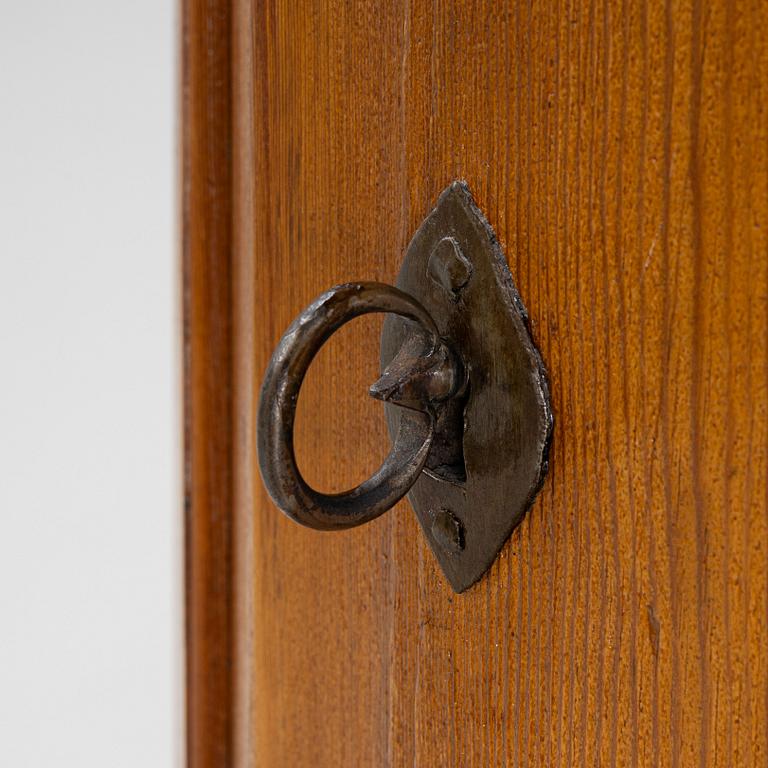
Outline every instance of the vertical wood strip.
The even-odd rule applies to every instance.
[[[187,764],[192,768],[227,768],[232,765],[233,667],[233,514],[232,253],[231,13],[228,0],[183,0],[181,7],[182,35],[182,240],[183,281],[184,408],[186,623],[186,678]]]

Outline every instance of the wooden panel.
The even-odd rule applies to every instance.
[[[768,90],[768,3],[743,0],[493,2],[238,2],[233,19],[234,456],[236,645],[232,706],[237,764],[266,766],[765,765],[768,761]],[[280,516],[266,498],[255,468],[254,413],[262,371],[281,332],[300,309],[330,284],[356,278],[394,280],[405,245],[444,184],[465,177],[504,245],[551,376],[556,422],[550,476],[533,508],[485,580],[459,597],[446,586],[407,504],[361,530],[327,535],[301,529]],[[329,347],[304,388],[298,441],[309,480],[337,490],[373,468],[386,443],[383,417],[363,394],[376,372],[378,326],[361,321]]]
[[[185,0],[182,4],[182,215],[183,308],[184,312],[184,441],[185,463],[184,490],[186,614],[186,686],[187,762],[191,767],[232,766],[233,628],[233,486],[232,285],[232,214],[230,33],[232,17],[227,3],[217,0]]]

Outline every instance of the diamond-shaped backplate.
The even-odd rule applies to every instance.
[[[492,229],[475,204],[466,183],[456,181],[443,190],[436,206],[416,232],[407,250],[396,285],[419,300],[432,315],[442,335],[463,360],[468,372],[469,383],[463,410],[455,424],[456,451],[463,447],[463,461],[444,467],[432,461],[408,494],[431,548],[451,585],[458,592],[464,591],[484,574],[515,527],[519,524],[542,483],[547,469],[547,454],[553,424],[545,368],[529,333],[526,311],[514,285],[507,263]],[[388,365],[412,330],[408,322],[388,314],[382,335],[382,370]],[[401,419],[419,418],[401,407],[386,404],[389,430],[394,439]]]

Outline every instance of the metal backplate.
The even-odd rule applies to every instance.
[[[528,329],[527,315],[496,237],[463,182],[455,182],[443,191],[435,208],[418,229],[407,250],[396,285],[420,301],[436,321],[440,333],[462,359],[468,374],[467,391],[438,414],[438,434],[428,464],[408,495],[432,549],[450,584],[458,592],[464,591],[485,573],[533,500],[547,470],[547,453],[553,423],[545,371]],[[413,325],[391,314],[384,323],[381,360],[383,371],[413,332]],[[397,434],[401,419],[419,419],[420,415],[387,403],[387,421],[392,438]]]

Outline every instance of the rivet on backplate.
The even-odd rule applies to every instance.
[[[464,255],[456,239],[452,237],[444,237],[435,246],[429,258],[427,270],[429,277],[438,285],[447,291],[456,296],[468,282],[472,273],[472,265]]]
[[[464,536],[464,528],[460,520],[447,509],[441,509],[433,514],[433,520],[431,528],[431,532],[435,540],[441,548],[450,553],[460,553],[464,548],[465,541]]]

